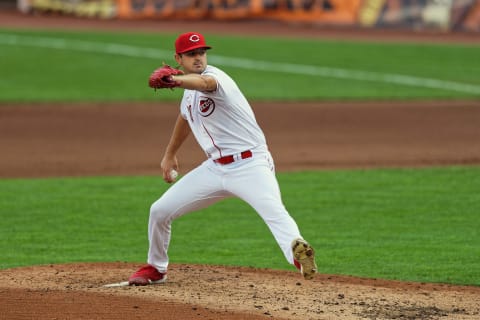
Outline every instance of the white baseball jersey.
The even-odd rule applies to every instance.
[[[213,92],[201,92],[194,90],[185,90],[181,104],[181,113],[183,118],[187,120],[197,141],[208,157],[214,159],[248,150],[255,149],[266,145],[265,136],[256,121],[255,116],[250,105],[232,78],[218,68],[208,65],[202,75],[208,75],[214,77],[217,81],[217,89]]]

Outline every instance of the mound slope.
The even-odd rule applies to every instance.
[[[164,284],[142,287],[105,288],[101,285],[124,280],[140,265],[125,263],[101,263],[97,264],[77,263],[19,268],[0,271],[0,313],[7,319],[183,319],[307,319],[478,319],[480,315],[478,300],[480,296],[480,288],[432,284],[411,283],[327,275],[321,275],[311,281],[306,281],[296,272],[249,268],[174,264],[170,268],[168,281]]]

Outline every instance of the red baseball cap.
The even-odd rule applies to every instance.
[[[175,47],[177,55],[178,54],[184,53],[192,50],[200,48],[211,49],[211,47],[206,45],[204,37],[202,34],[194,32],[189,32],[180,35],[175,42]]]

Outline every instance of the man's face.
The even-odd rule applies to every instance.
[[[203,48],[199,48],[180,54],[175,54],[175,58],[177,62],[184,70],[186,74],[190,73],[194,73],[201,74],[205,69],[207,65],[207,55],[206,53],[207,49]]]

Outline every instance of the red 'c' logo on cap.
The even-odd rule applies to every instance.
[[[194,34],[190,36],[189,39],[189,40],[193,42],[197,42],[200,41],[200,37],[196,34]]]

